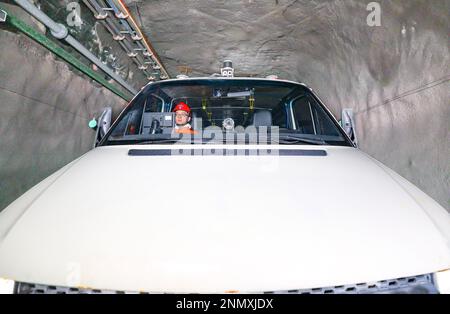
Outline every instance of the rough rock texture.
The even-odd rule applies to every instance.
[[[357,132],[362,149],[399,173],[423,190],[450,211],[450,51],[449,44],[450,24],[450,0],[403,0],[381,1],[381,26],[370,27],[367,23],[367,4],[372,1],[350,0],[318,1],[302,0],[166,0],[144,1],[128,0],[129,7],[142,22],[145,31],[172,76],[181,73],[188,73],[192,76],[203,76],[218,72],[222,61],[228,58],[233,60],[237,76],[263,76],[276,73],[282,78],[305,82],[315,90],[339,119],[342,108],[353,108],[356,112]]]
[[[121,109],[126,102],[107,90],[93,85],[90,80],[71,71],[67,65],[45,49],[27,37],[13,33],[4,29],[0,29],[0,211],[31,187],[61,167],[92,148],[94,133],[87,125],[89,120],[98,115],[105,106],[113,106],[115,114]],[[31,20],[26,21],[30,24]]]

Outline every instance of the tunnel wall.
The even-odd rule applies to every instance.
[[[314,88],[336,116],[340,118],[341,108],[353,108],[360,148],[413,183],[450,211],[450,52],[449,45],[450,23],[448,16],[450,1],[381,1],[381,26],[369,27],[366,23],[368,12],[366,8],[368,1],[333,1],[318,19],[323,23],[313,29],[306,28],[299,37],[302,44],[295,79],[301,79]]]
[[[88,78],[76,73],[65,63],[37,43],[22,34],[16,33],[0,28],[0,211],[31,187],[58,169],[92,148],[95,132],[87,127],[89,120],[100,114],[104,107],[111,106],[115,115],[124,107],[125,101],[106,89],[93,82]],[[21,18],[38,29],[43,27],[22,13]],[[21,13],[15,10],[16,15]]]

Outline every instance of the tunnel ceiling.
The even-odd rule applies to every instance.
[[[238,76],[263,76],[275,73],[282,78],[298,80],[306,79],[313,71],[324,70],[334,60],[357,62],[359,60],[346,60],[346,56],[354,54],[355,50],[367,59],[384,59],[385,64],[368,65],[378,69],[380,79],[385,79],[395,67],[390,64],[397,62],[402,33],[402,29],[419,28],[422,32],[430,29],[435,33],[441,32],[448,42],[449,23],[447,14],[450,8],[450,0],[434,1],[432,7],[428,1],[412,0],[378,1],[382,6],[382,27],[367,27],[367,4],[371,1],[351,0],[216,0],[158,0],[154,1],[138,0],[127,0],[126,3],[139,22],[163,61],[172,77],[181,73],[195,76],[212,74],[219,71],[223,59],[232,59]]]
[[[135,1],[127,0],[127,5],[137,18],[171,75],[187,73],[194,76],[218,73],[223,59],[231,59],[236,69],[236,76],[262,76],[270,74],[278,74],[283,77],[293,77],[292,68],[298,61],[298,50],[302,48],[304,39],[306,45],[314,44],[311,37],[326,31],[330,24],[324,21],[329,19],[331,1],[312,1],[308,0],[294,1],[281,0],[255,1],[250,0],[240,1],[223,0],[219,1],[186,1],[173,0],[151,1]]]

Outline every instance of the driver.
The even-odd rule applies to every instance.
[[[191,111],[190,107],[185,103],[181,101],[181,102],[177,103],[175,107],[174,107],[172,111],[175,112],[175,132],[180,133],[188,133],[193,130],[189,122],[191,121],[191,114],[190,116]]]

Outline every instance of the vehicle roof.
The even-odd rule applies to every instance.
[[[313,89],[304,83],[289,80],[279,79],[258,78],[256,77],[228,77],[216,76],[212,76],[210,77],[198,77],[180,78],[176,78],[151,82],[145,85],[142,89],[149,85],[165,83],[166,82],[180,82],[200,80],[210,80],[208,81],[215,80],[250,80],[265,81],[281,83],[287,83],[304,86],[305,87],[311,90]]]

